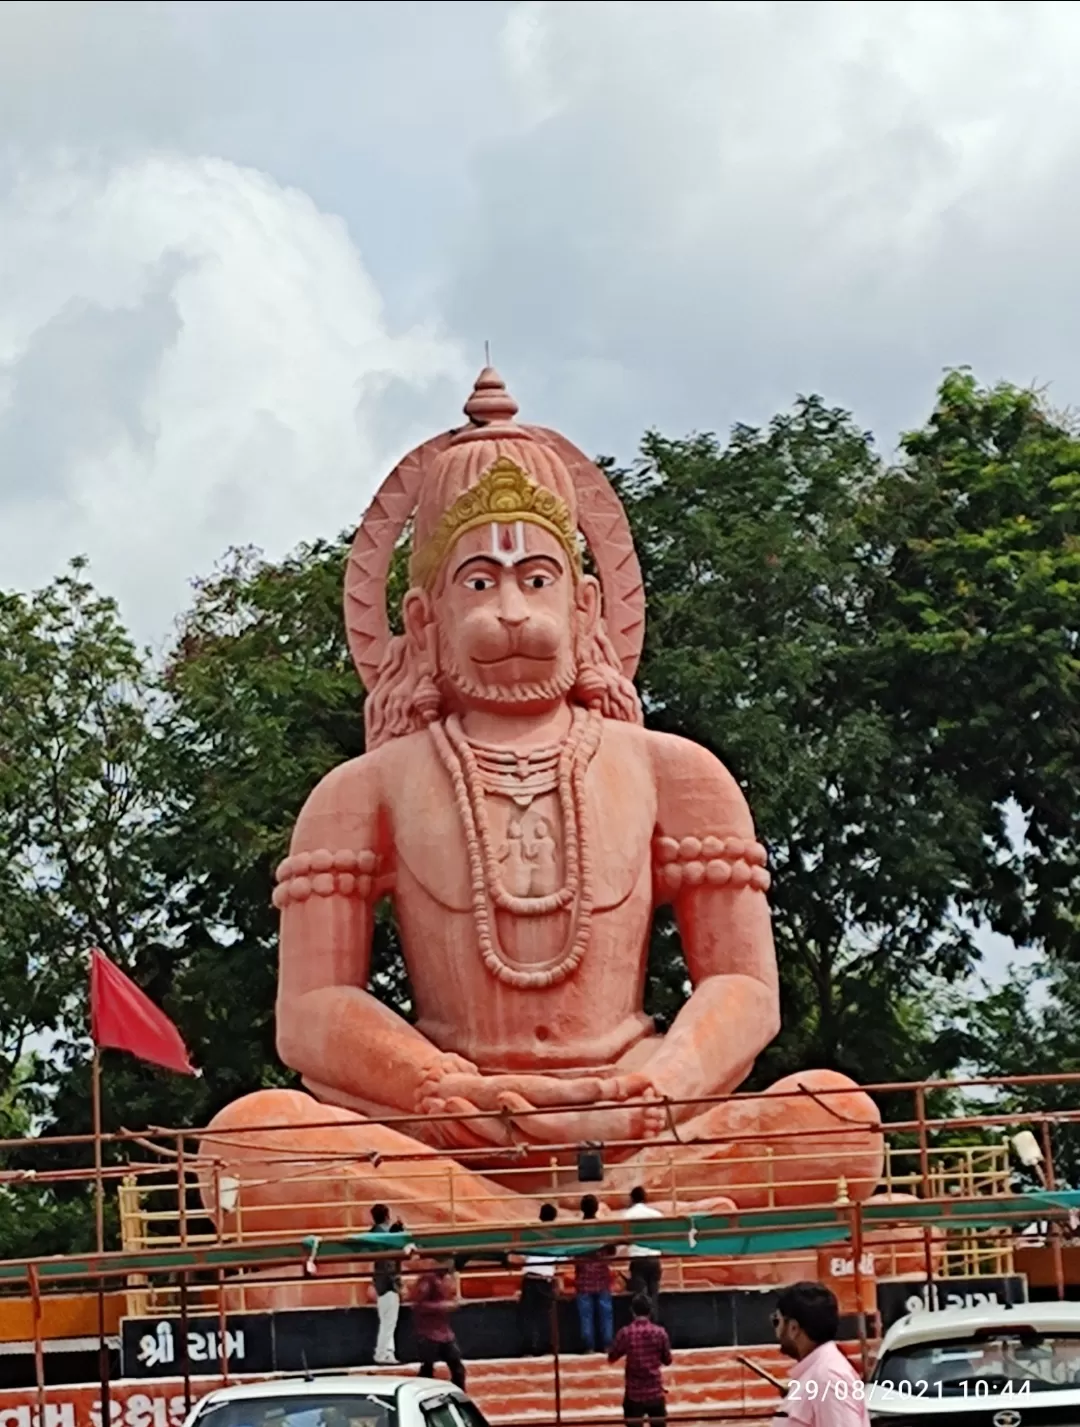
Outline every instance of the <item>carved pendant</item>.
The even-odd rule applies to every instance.
[[[501,869],[502,886],[513,896],[524,898],[548,898],[559,889],[558,845],[551,820],[538,810],[530,810],[521,818],[512,815],[507,827],[506,837],[497,854]]]

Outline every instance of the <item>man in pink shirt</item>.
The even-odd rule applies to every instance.
[[[869,1427],[865,1385],[835,1342],[839,1321],[838,1303],[833,1293],[821,1283],[803,1282],[784,1289],[778,1298],[773,1323],[781,1350],[796,1361],[789,1374],[789,1385],[782,1409],[774,1420],[774,1427]]]

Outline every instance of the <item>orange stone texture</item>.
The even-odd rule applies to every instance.
[[[217,1116],[202,1148],[222,1166],[203,1193],[224,1227],[317,1234],[367,1225],[366,1206],[384,1200],[411,1225],[533,1222],[544,1198],[573,1204],[587,1187],[616,1215],[637,1183],[660,1208],[827,1204],[841,1179],[851,1199],[867,1199],[879,1181],[884,1150],[876,1105],[856,1085],[833,1071],[807,1070],[758,1095],[707,1103],[736,1091],[780,1026],[777,969],[770,920],[768,859],[742,792],[725,766],[698,744],[646,728],[633,680],[644,637],[645,593],[625,513],[602,471],[558,433],[516,422],[517,406],[497,374],[486,367],[465,407],[466,423],[410,452],[379,489],[354,540],[346,577],[345,616],[352,655],[366,688],[366,753],[328,773],[301,810],[273,895],[281,916],[277,1032],[279,1053],[307,1090],[259,1090]],[[692,991],[663,1034],[643,1010],[647,954],[654,913],[665,904],[674,910]],[[369,992],[375,907],[390,898],[415,999],[411,1024]],[[411,520],[412,550],[400,634],[390,634],[385,588],[393,554]],[[578,1184],[576,1145],[603,1145],[604,1183]]]

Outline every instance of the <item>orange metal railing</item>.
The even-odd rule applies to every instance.
[[[787,1203],[795,1194],[802,1202],[828,1204],[846,1197],[863,1199],[871,1192],[933,1199],[1005,1195],[1017,1166],[1010,1159],[1009,1139],[1021,1126],[1036,1129],[1046,1149],[1044,1170],[1053,1182],[1053,1126],[1080,1122],[1080,1075],[868,1086],[868,1092],[910,1097],[914,1114],[883,1125],[888,1145],[880,1184],[841,1181],[828,1139],[833,1130],[742,1136],[684,1146],[673,1140],[667,1144],[664,1181],[671,1204],[685,1208],[717,1194],[717,1182],[702,1165],[702,1149],[714,1148],[729,1169],[746,1173],[739,1190],[764,1206],[775,1205],[780,1181]],[[188,1129],[156,1129],[105,1136],[108,1155],[123,1160],[105,1165],[107,1195],[118,1211],[120,1241],[125,1249],[229,1243],[239,1248],[272,1242],[276,1236],[257,1200],[258,1177],[238,1178],[229,1163],[229,1131],[216,1130],[208,1149],[205,1134]],[[943,1231],[938,1235],[875,1231],[871,1245],[877,1274],[916,1273],[923,1264],[936,1277],[1000,1275],[1013,1268],[1014,1230],[1006,1226],[992,1231]],[[481,1156],[464,1149],[451,1161],[424,1154],[393,1156],[395,1177],[411,1182],[409,1229],[457,1224],[461,1211],[482,1209],[485,1194],[465,1171]],[[296,1154],[285,1149],[273,1155],[275,1180],[296,1185],[291,1201],[295,1216],[319,1208],[321,1234],[357,1232],[370,1223],[370,1201],[351,1192],[341,1195],[339,1224],[327,1224],[325,1196],[304,1197],[305,1184],[325,1183],[350,1156],[333,1152]],[[1047,1114],[1019,1115],[984,1106],[988,1113],[929,1116],[926,1099],[933,1091],[1049,1083],[1076,1091],[1076,1104]],[[0,1173],[0,1186],[8,1195],[39,1191],[43,1185],[85,1183],[93,1172],[87,1168]],[[127,1283],[129,1314],[171,1312],[177,1300],[175,1285],[140,1279]],[[551,1147],[550,1194],[569,1204],[581,1191],[573,1167],[576,1145]],[[18,1148],[23,1162],[36,1150],[50,1153],[61,1146],[90,1153],[90,1136],[0,1142],[0,1150]],[[497,1175],[509,1187],[537,1170],[520,1166],[520,1153],[509,1148]],[[694,1281],[703,1264],[672,1263],[673,1286]],[[220,1297],[221,1284],[192,1285],[199,1301],[208,1305]],[[211,1204],[228,1204],[227,1217],[209,1215],[202,1198],[209,1184]],[[736,1095],[697,1102],[695,1109],[749,1098]],[[656,1150],[655,1141],[614,1146],[625,1154],[648,1147]],[[233,1276],[226,1287],[243,1302],[244,1281]],[[367,1289],[355,1274],[349,1290],[362,1302]],[[485,1170],[493,1151],[484,1150]],[[661,1190],[653,1197],[663,1209]]]

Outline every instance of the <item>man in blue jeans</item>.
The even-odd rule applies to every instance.
[[[613,1339],[612,1274],[610,1260],[614,1249],[609,1246],[604,1246],[575,1258],[575,1290],[580,1324],[581,1351],[586,1354],[596,1351],[599,1337],[599,1348],[606,1353]],[[589,1222],[597,1220],[599,1204],[595,1196],[590,1194],[583,1197],[580,1204],[583,1220]]]

